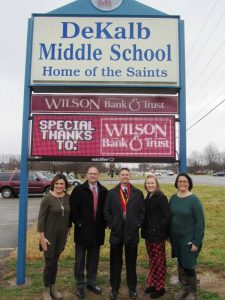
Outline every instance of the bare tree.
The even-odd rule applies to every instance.
[[[192,151],[189,157],[188,158],[188,172],[201,174],[203,171],[203,156],[201,152],[196,151]]]
[[[20,167],[20,162],[21,164],[20,160],[18,160],[15,156],[14,158],[13,156],[9,158],[8,167],[9,170],[13,170],[21,168]]]
[[[225,152],[221,152],[223,153],[220,153],[220,168],[221,166],[220,170],[225,170]]]
[[[216,145],[212,143],[209,143],[204,150],[204,157],[207,165],[209,169],[214,170],[216,170],[218,167],[219,163],[218,159],[219,155],[219,151]]]
[[[188,159],[188,165],[192,167],[197,167],[201,166],[202,160],[202,156],[200,152],[196,151],[192,151],[189,158]]]

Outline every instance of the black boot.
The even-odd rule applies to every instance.
[[[156,290],[151,294],[150,298],[155,298],[153,299],[158,298],[164,295],[165,293],[165,289],[163,288],[164,289]]]
[[[150,294],[155,291],[155,287],[150,287],[150,286],[144,290],[145,294]]]
[[[178,277],[179,283],[181,287],[181,288],[175,295],[175,299],[177,299],[177,300],[185,298],[188,294],[189,290],[188,292],[188,279],[186,274],[183,268],[178,264]]]
[[[187,276],[189,277],[187,277],[188,281],[188,294],[186,298],[184,299],[187,300],[196,300],[198,299],[197,290],[197,280],[196,275],[192,277]]]

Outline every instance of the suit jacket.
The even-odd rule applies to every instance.
[[[110,239],[110,243],[116,243],[114,244],[122,243],[126,244],[139,242],[139,227],[141,226],[144,219],[144,197],[142,192],[138,189],[131,185],[129,199],[127,203],[126,210],[126,220],[124,220],[121,203],[120,196],[120,183],[117,186],[109,191],[107,195],[104,211],[104,215],[107,225],[111,230]]]
[[[97,246],[104,244],[105,232],[106,224],[104,219],[103,210],[107,193],[107,189],[98,182],[97,184],[98,188],[98,202],[96,216],[94,220],[94,213],[93,194],[89,187],[88,181],[86,181],[79,186],[75,187],[71,194],[70,199],[70,217],[75,226],[74,233],[74,241],[86,247],[90,247]]]

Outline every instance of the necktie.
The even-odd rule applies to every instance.
[[[94,219],[96,217],[96,213],[97,209],[98,198],[96,188],[95,186],[92,187],[93,197],[94,211]]]
[[[128,198],[128,192],[126,188],[124,188],[124,193],[125,199],[127,202]]]

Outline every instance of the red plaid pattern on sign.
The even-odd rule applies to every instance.
[[[115,117],[111,116],[69,115],[63,114],[64,115],[33,115],[32,141],[31,146],[31,156],[49,156],[64,157],[68,156],[75,157],[100,157],[104,156],[117,157],[165,157],[171,158],[175,157],[175,121],[174,117],[165,117],[131,116],[127,117],[121,116]]]

